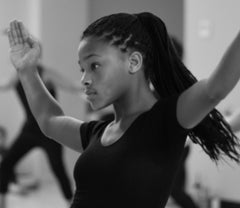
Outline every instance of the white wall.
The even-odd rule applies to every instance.
[[[123,12],[136,13],[147,11],[148,12],[152,12],[157,15],[164,20],[171,35],[175,35],[180,41],[183,41],[183,0],[126,0],[117,1],[109,0],[89,0],[89,18],[91,22],[95,20],[100,17],[113,13]]]
[[[197,77],[199,79],[207,77],[216,67],[225,50],[239,30],[239,23],[240,15],[239,11],[240,5],[240,0],[200,0],[185,0],[185,39],[186,63],[189,68]],[[190,158],[188,165],[190,172],[189,188],[192,189],[193,183],[197,180],[201,180],[204,185],[206,185],[211,193],[218,195],[222,197],[240,200],[240,188],[239,184],[240,180],[240,166],[229,161],[229,164],[221,163],[217,166],[195,145]],[[240,102],[239,93],[240,85],[238,85],[231,93],[217,108],[222,111],[230,107],[235,108],[239,106]]]

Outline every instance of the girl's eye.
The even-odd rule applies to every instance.
[[[91,66],[91,70],[95,70],[99,68],[100,65],[97,63],[92,63]]]
[[[81,67],[80,70],[81,73],[84,73],[85,70]]]

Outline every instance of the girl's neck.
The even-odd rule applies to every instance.
[[[124,101],[126,102],[123,102],[114,104],[115,118],[115,122],[123,121],[128,120],[132,118],[134,118],[146,111],[150,110],[157,100],[151,91],[150,91],[146,93],[142,93],[141,95],[129,97],[131,98]]]

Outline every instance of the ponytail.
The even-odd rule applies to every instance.
[[[151,51],[148,58],[151,60],[151,67],[146,67],[148,71],[148,76],[158,95],[162,98],[168,97],[175,94],[179,94],[198,81],[182,62],[173,45],[164,23],[160,18],[150,13],[140,13],[136,15],[142,26],[147,31],[151,41]],[[223,154],[237,162],[239,162],[239,154],[236,147],[239,147],[238,138],[235,136],[230,127],[221,114],[214,108],[197,126],[190,131],[188,135],[193,142],[199,144],[212,160],[217,161]]]

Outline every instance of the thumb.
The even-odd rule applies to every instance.
[[[32,48],[35,48],[38,47],[36,48],[40,47],[38,41],[31,36],[28,36],[27,41],[28,45]]]

